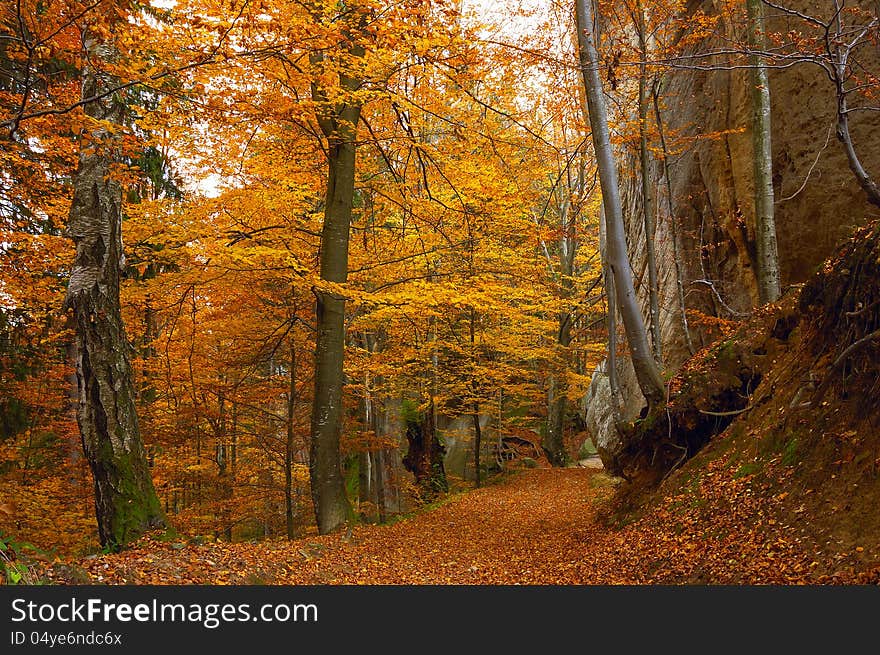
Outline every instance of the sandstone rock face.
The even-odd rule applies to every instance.
[[[594,371],[586,399],[586,407],[585,426],[600,456],[604,461],[615,444],[617,437],[613,407],[613,399],[607,373],[604,367],[608,364],[604,362]]]
[[[755,234],[748,70],[708,70],[678,69],[664,75],[661,90],[661,115],[670,151],[671,210],[660,160],[654,162],[651,187],[655,192],[655,233],[660,289],[660,322],[666,368],[673,372],[689,356],[684,337],[676,285],[671,220],[675,220],[683,266],[683,282],[687,309],[711,317],[736,320],[748,314],[758,301],[755,279]],[[782,287],[803,282],[857,226],[878,215],[877,209],[869,205],[849,168],[842,146],[834,136],[835,98],[832,85],[818,67],[805,64],[770,71],[773,131],[772,136],[777,233]],[[638,153],[620,152],[620,179],[631,260],[647,317],[647,278]],[[880,112],[857,112],[851,115],[854,144],[867,170],[880,177]],[[630,363],[621,356],[618,366],[623,420],[635,418],[643,405]],[[709,342],[712,333],[694,315],[689,315],[693,343],[697,349]],[[606,415],[593,404],[609,402],[603,393],[594,395],[586,414]],[[793,0],[791,7],[811,11],[821,4],[814,0]],[[770,29],[792,29],[800,26],[771,17]],[[707,13],[718,13],[722,3],[709,0],[700,5]],[[716,42],[702,45],[701,50],[725,47],[723,37]],[[592,436],[597,446],[609,437],[604,432]],[[728,21],[726,38],[738,36]],[[875,71],[880,69],[878,60],[871,62]]]

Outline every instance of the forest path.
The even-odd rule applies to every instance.
[[[484,488],[451,495],[439,505],[388,525],[362,525],[347,533],[246,543],[187,544],[144,539],[125,553],[86,558],[76,565],[76,582],[119,584],[272,584],[295,585],[328,584],[711,584],[880,583],[880,558],[871,541],[853,541],[818,530],[819,522],[803,520],[803,509],[787,507],[788,492],[780,493],[718,458],[707,464],[696,477],[682,479],[679,490],[671,490],[636,515],[620,514],[626,524],[616,528],[598,517],[616,486],[602,470],[584,467],[522,470]],[[58,582],[72,581],[57,568],[49,576]],[[782,476],[790,476],[790,468],[782,467]]]
[[[603,555],[601,534],[606,530],[596,523],[594,499],[607,488],[607,478],[597,477],[597,469],[571,468],[562,470],[540,469],[521,471],[496,484],[453,496],[436,508],[386,526],[357,526],[351,533],[254,543],[187,545],[145,541],[126,553],[87,559],[82,564],[95,582],[115,584],[218,584],[573,584],[595,582]]]

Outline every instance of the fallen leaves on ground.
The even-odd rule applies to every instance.
[[[585,469],[535,469],[521,472],[498,484],[455,496],[437,508],[387,526],[358,526],[350,532],[295,540],[270,540],[252,543],[183,544],[144,539],[125,553],[87,558],[79,563],[92,583],[119,584],[625,584],[680,583],[725,584],[880,583],[880,567],[876,543],[856,553],[820,553],[797,528],[774,518],[774,500],[757,493],[749,476],[736,478],[721,462],[713,462],[697,482],[670,496],[635,522],[620,528],[611,527],[596,513],[616,487],[614,481],[600,471]],[[47,574],[63,582],[55,570]]]

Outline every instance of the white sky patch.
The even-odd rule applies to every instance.
[[[220,187],[224,177],[216,173],[212,173],[197,181],[195,187],[202,195],[208,198],[217,198],[220,194]]]
[[[462,13],[466,15],[472,13],[478,20],[486,25],[484,38],[498,39],[500,37],[517,38],[527,34],[535,28],[548,14],[548,0],[519,0],[508,2],[499,2],[491,0],[461,0]]]

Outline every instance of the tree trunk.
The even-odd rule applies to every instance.
[[[358,453],[358,502],[361,519],[369,521],[373,518],[366,514],[364,508],[373,501],[375,493],[373,483],[375,476],[373,471],[378,452],[373,449],[373,441],[361,445],[362,449]],[[372,432],[375,436],[373,414],[374,410],[370,387],[370,377],[367,373],[364,377],[364,389],[362,401],[362,424],[364,432]],[[364,346],[370,352],[370,340],[368,335],[364,335]]]
[[[568,462],[568,456],[565,449],[564,438],[565,423],[568,410],[564,372],[551,377],[548,395],[548,417],[547,434],[542,445],[544,451],[553,466],[565,466]],[[570,313],[562,313],[560,317],[560,322],[557,343],[564,348],[568,348],[572,340],[571,329],[571,322],[572,318]]]
[[[632,273],[626,247],[625,232],[617,176],[616,164],[612,150],[605,103],[598,67],[598,54],[593,38],[593,12],[590,0],[577,0],[576,11],[580,62],[586,94],[593,141],[605,209],[608,263],[613,276],[619,311],[623,320],[631,356],[639,386],[650,407],[658,406],[664,399],[664,384],[648,343],[647,332],[636,297]]]
[[[317,326],[315,365],[315,387],[311,423],[310,460],[310,481],[318,531],[323,535],[342,527],[352,516],[352,510],[346,494],[339,451],[339,443],[343,418],[342,397],[345,336],[345,298],[331,292],[315,289]],[[316,82],[312,87],[312,97],[318,104],[317,117],[320,128],[327,140],[328,174],[320,256],[320,279],[335,283],[343,283],[347,280],[349,242],[355,179],[357,126],[361,109],[360,104],[344,104],[337,106],[330,101],[327,91]],[[350,92],[360,87],[359,81],[340,75],[340,85]],[[310,60],[315,67],[323,63],[323,54],[313,54]],[[362,56],[363,49],[351,47],[353,55]]]
[[[339,442],[343,417],[342,404],[343,368],[345,333],[344,317],[345,298],[317,289],[317,331],[315,365],[315,390],[311,426],[310,469],[312,493],[319,533],[324,534],[339,528],[348,520],[351,510],[345,491],[339,453]],[[320,260],[321,279],[333,282],[345,282],[347,278],[349,229],[353,194],[355,159],[355,146],[353,141],[345,142],[333,138],[328,153],[330,167]]]
[[[296,351],[291,329],[289,382],[287,404],[287,417],[284,466],[285,481],[284,485],[286,533],[288,539],[294,539],[296,535],[295,517],[296,511],[293,489],[293,468],[295,449],[295,415],[297,394],[296,387]]]
[[[548,416],[547,431],[542,443],[542,448],[552,466],[564,466],[570,461],[565,449],[564,436],[565,425],[568,409],[565,374],[570,363],[568,351],[572,338],[572,324],[574,317],[570,311],[561,311],[558,317],[557,343],[564,357],[564,367],[551,375],[548,393]],[[569,299],[573,292],[574,261],[577,249],[577,242],[570,203],[565,202],[561,211],[560,266],[560,291],[563,298]],[[566,190],[571,195],[583,193],[584,179],[582,167],[578,175],[577,187],[572,191],[570,181]]]
[[[752,118],[756,239],[757,253],[757,271],[759,300],[762,304],[776,301],[780,295],[780,279],[774,211],[774,194],[772,176],[771,112],[769,80],[766,66],[757,51],[765,49],[764,16],[762,0],[747,0],[749,23],[747,32],[749,45],[754,52],[751,56]]]
[[[378,523],[385,523],[387,516],[386,489],[385,481],[387,474],[387,456],[385,447],[372,452],[371,470],[372,476],[371,486],[376,506]],[[367,392],[370,403],[370,422],[368,426],[377,438],[383,437],[387,434],[386,417],[387,413],[386,400],[379,395],[384,386],[384,377],[376,376],[368,380]],[[381,334],[373,335],[365,334],[365,346],[370,353],[376,352],[382,348]]]
[[[66,345],[66,362],[68,370],[66,389],[67,411],[73,420],[78,420],[80,397],[79,385],[77,373],[77,363],[78,359],[77,348],[77,338],[75,335]],[[83,454],[81,442],[74,431],[70,430],[66,440],[66,456],[69,475],[69,483],[72,489],[79,490],[83,484],[80,475],[80,465]]]
[[[432,403],[423,416],[414,415],[406,416],[406,435],[408,442],[408,451],[403,460],[404,467],[415,476],[415,480],[423,501],[429,501],[442,492],[448,491],[448,487],[443,460],[444,449],[437,438],[434,415],[435,411]]]
[[[472,415],[471,415],[474,432],[474,456],[475,478],[475,487],[481,488],[481,472],[480,468],[481,464],[480,458],[482,445],[482,432],[480,424],[479,409],[479,403],[474,403]]]
[[[880,188],[863,166],[855,150],[849,128],[849,112],[846,95],[843,85],[843,77],[839,76],[837,82],[837,91],[838,103],[836,136],[843,146],[847,157],[848,164],[860,187],[866,193],[868,202],[880,208]]]
[[[79,395],[77,418],[84,452],[94,476],[95,503],[100,542],[107,549],[118,550],[150,529],[165,526],[165,519],[150,476],[139,429],[130,359],[131,346],[127,340],[121,316],[119,296],[120,275],[124,265],[121,231],[122,190],[120,184],[111,177],[111,164],[120,157],[118,138],[105,127],[95,126],[91,132],[88,146],[81,149],[70,212],[69,233],[77,247],[64,305],[73,311],[76,331],[76,367]],[[121,94],[112,94],[84,105],[84,111],[90,118],[116,125],[122,125],[124,106]],[[114,84],[87,64],[83,71],[82,98],[100,96]],[[113,53],[87,35],[85,39],[87,53],[94,62],[106,59]]]

